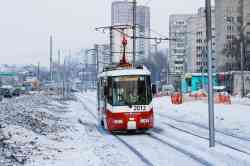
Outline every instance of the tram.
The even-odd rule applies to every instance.
[[[155,90],[152,90],[151,85],[151,73],[145,66],[141,65],[136,66],[132,65],[126,61],[125,50],[123,56],[123,57],[119,64],[115,66],[110,66],[104,69],[104,71],[98,75],[98,87],[97,91],[98,109],[98,120],[100,124],[106,129],[112,132],[115,131],[140,130],[145,130],[153,128],[154,124],[154,116],[152,102],[152,95]],[[124,46],[127,43],[123,42]]]
[[[153,116],[152,95],[150,77],[150,73],[145,66],[133,67],[124,66],[122,67],[118,67],[107,70],[100,74],[98,81],[98,119],[101,125],[106,129],[110,131],[133,130],[143,130],[153,128],[154,119]]]

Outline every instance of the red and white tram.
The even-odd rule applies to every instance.
[[[154,118],[152,102],[152,94],[150,76],[150,72],[145,66],[133,67],[129,64],[124,65],[119,65],[116,67],[105,69],[98,77],[98,117],[100,124],[104,126],[104,128],[112,132],[114,131],[139,130],[146,130],[154,127]]]

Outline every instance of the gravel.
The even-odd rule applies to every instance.
[[[24,165],[34,153],[40,153],[41,150],[37,142],[40,135],[41,136],[48,137],[52,137],[63,131],[67,130],[70,127],[66,125],[65,126],[63,117],[59,116],[66,112],[67,106],[65,103],[62,103],[53,96],[48,96],[41,94],[34,94],[22,96],[17,98],[7,99],[1,102],[0,107],[0,166],[15,166]],[[29,132],[32,134],[25,134],[25,132]],[[30,137],[30,135],[34,135],[34,137]],[[35,137],[36,134],[39,137]]]

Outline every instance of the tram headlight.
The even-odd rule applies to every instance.
[[[119,119],[121,120],[113,120],[113,123],[116,124],[123,124],[123,120]]]

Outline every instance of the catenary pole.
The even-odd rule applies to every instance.
[[[136,57],[136,10],[137,4],[136,0],[133,0],[133,65],[135,65]]]
[[[241,66],[240,64],[241,76],[241,97],[243,98],[245,94],[244,93],[244,88],[245,90],[244,85],[244,60],[243,62],[244,57],[243,59],[244,53],[244,42],[243,44],[244,40],[243,35],[240,36],[242,36],[240,46],[241,51],[240,56]],[[241,33],[243,33],[242,31]]]
[[[210,147],[214,147],[215,145],[215,137],[214,118],[214,106],[213,87],[213,78],[212,59],[212,31],[211,27],[212,23],[211,16],[211,0],[207,0],[205,1],[206,13],[206,32],[207,38],[206,43],[207,41],[208,57],[208,97],[208,105],[209,123],[209,145]]]
[[[56,69],[57,77],[57,92],[59,97],[60,93],[60,89],[59,86],[60,88],[60,83],[59,79],[60,75],[59,77],[60,73],[59,75],[60,68],[59,70],[60,62],[60,49],[58,49],[58,54],[57,65]]]
[[[53,56],[52,58],[53,54],[53,39],[51,35],[50,38],[50,81],[54,80],[53,79]]]
[[[112,60],[113,56],[112,58],[112,53],[113,49],[112,51],[113,45],[113,30],[112,25],[110,28],[109,26],[110,37],[109,35],[110,39],[110,55],[109,59],[110,57],[110,62],[108,63],[112,64]]]
[[[40,94],[40,90],[41,86],[40,88],[41,83],[40,76],[40,62],[38,62],[37,69],[37,78],[38,82],[39,86],[38,84],[38,90]]]

